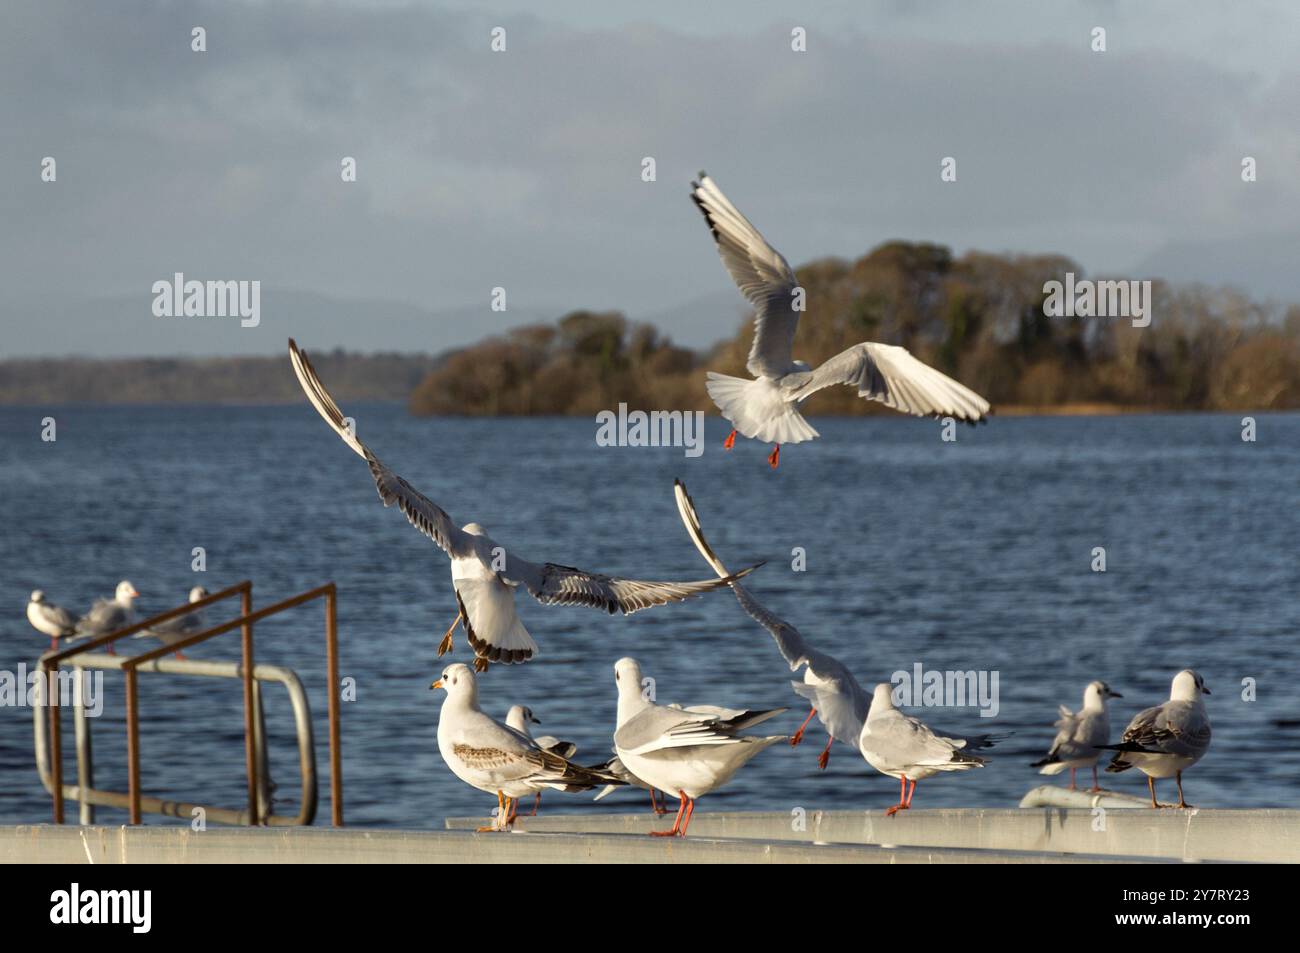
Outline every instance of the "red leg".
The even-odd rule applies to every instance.
[[[778,443],[774,448],[768,457],[768,462],[772,469],[776,469],[779,464],[779,458],[780,446]]]
[[[50,642],[50,650],[53,651],[57,649],[58,645],[58,639],[56,636],[52,636]]]
[[[911,801],[916,789],[917,781],[913,780],[909,791],[908,792],[905,805],[904,804],[905,809],[910,809]]]
[[[656,798],[656,790],[652,787],[650,791],[653,812],[657,815],[662,815],[667,813],[667,809],[659,804]]]
[[[1090,793],[1098,793],[1102,791],[1101,787],[1099,785],[1096,765],[1092,765],[1093,784],[1090,790]]]
[[[817,710],[813,707],[804,721],[792,736],[789,743],[793,747],[798,745],[802,740],[806,727],[815,715]]]
[[[174,653],[176,659],[181,660],[187,660],[187,658],[182,651],[179,650]]]
[[[907,779],[904,777],[900,777],[900,796],[898,804],[887,809],[885,813],[886,816],[892,816],[902,809],[907,809],[905,794],[907,786]]]
[[[1076,790],[1076,768],[1071,767],[1071,779],[1069,787],[1070,791]]]
[[[682,818],[684,812],[687,804],[687,800],[683,792],[680,795],[680,803],[673,827],[670,831],[654,831],[650,832],[650,836],[674,836],[678,833]]]
[[[695,799],[689,799],[682,826],[680,832],[680,836],[685,837],[692,816],[695,803]]]
[[[109,643],[106,648],[106,653],[110,655],[116,655],[115,643]]]
[[[724,442],[724,448],[729,451],[729,450],[733,449],[737,432],[734,428]]]
[[[818,758],[818,762],[820,769],[825,770],[828,764],[832,744],[834,740],[833,737],[828,735],[828,741],[825,748]]]
[[[1157,800],[1154,785],[1154,779],[1150,776],[1148,776],[1148,784],[1150,793],[1152,808],[1159,808],[1160,806]]]
[[[535,799],[534,806],[531,812],[530,816],[537,816],[538,810],[540,805],[541,795],[540,791],[536,793]]]

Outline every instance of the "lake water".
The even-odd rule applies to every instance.
[[[1001,419],[942,443],[939,423],[898,418],[815,419],[824,439],[784,449],[780,470],[770,472],[758,443],[723,452],[724,423],[710,419],[706,454],[693,460],[674,448],[597,448],[594,420],[415,420],[396,404],[347,406],[376,453],[461,522],[476,520],[525,557],[650,578],[706,578],[709,571],[688,541],[673,504],[672,478],[686,480],[715,548],[728,563],[769,560],[751,580],[754,594],[871,685],[920,662],[927,669],[997,671],[998,717],[981,719],[976,708],[916,711],[950,730],[1014,730],[988,768],[924,782],[916,806],[1011,806],[1040,779],[1027,765],[1047,749],[1058,703],[1077,707],[1085,682],[1100,677],[1126,696],[1111,709],[1115,736],[1136,710],[1166,699],[1171,675],[1189,665],[1206,676],[1214,738],[1209,755],[1186,775],[1187,798],[1198,806],[1300,806],[1300,559],[1300,415],[1259,415],[1257,442],[1242,442],[1240,415]],[[437,828],[448,815],[483,814],[495,801],[453,778],[437,754],[436,643],[455,614],[446,558],[395,511],[381,508],[366,470],[305,403],[288,407],[0,408],[0,489],[3,493],[1,670],[34,663],[46,641],[27,625],[23,610],[31,588],[79,611],[125,576],[142,592],[144,612],[175,606],[197,580],[212,590],[248,577],[258,606],[332,580],[338,583],[342,675],[355,679],[357,699],[342,706],[346,820],[351,824]],[[772,642],[725,591],[626,618],[520,600],[521,612],[542,650],[527,666],[495,666],[480,682],[484,706],[501,717],[513,702],[531,705],[546,732],[577,741],[582,762],[606,758],[616,709],[612,665],[623,654],[639,658],[663,701],[791,708],[768,726],[791,733],[807,713]],[[236,807],[245,801],[239,682],[141,676],[143,783],[146,793]],[[893,803],[898,787],[840,744],[824,773],[814,763],[826,736],[814,725],[802,747],[774,746],[700,806],[702,810],[876,809]],[[329,818],[322,610],[316,605],[257,626],[257,660],[293,667],[305,678],[316,720],[323,818]],[[30,710],[0,707],[0,823],[46,821],[51,807],[34,770]],[[126,790],[122,677],[105,674],[105,712],[94,724],[98,786]],[[298,779],[286,699],[274,685],[266,690],[280,813],[294,813]],[[236,658],[238,637],[225,636],[191,653],[200,658]],[[543,810],[592,810],[588,796],[552,793]],[[641,791],[611,796],[595,810],[641,810]],[[1103,775],[1113,788],[1144,795],[1142,775]],[[43,416],[57,418],[57,442],[39,439]],[[194,546],[207,549],[207,573],[190,571]],[[806,572],[791,571],[793,548],[806,550]],[[1097,546],[1106,548],[1107,572],[1090,569]],[[102,822],[123,823],[124,812],[100,808]],[[1257,685],[1254,701],[1243,698],[1244,679]],[[470,658],[459,634],[455,659]]]

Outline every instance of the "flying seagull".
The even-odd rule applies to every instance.
[[[845,665],[832,656],[811,646],[794,626],[780,618],[763,606],[737,581],[731,586],[741,606],[752,619],[768,630],[792,673],[803,667],[802,680],[789,683],[794,691],[810,703],[811,711],[790,740],[792,747],[799,744],[812,717],[817,716],[827,731],[828,741],[817,762],[823,770],[828,764],[832,744],[837,739],[858,751],[858,738],[870,706],[870,697]],[[720,577],[729,578],[730,574],[704,537],[696,509],[683,483],[678,479],[675,483],[675,494],[679,512],[689,534],[699,552]]]
[[[1120,698],[1121,694],[1110,689],[1104,681],[1094,680],[1087,685],[1084,692],[1082,708],[1076,713],[1063,705],[1059,707],[1060,718],[1055,724],[1058,730],[1047,756],[1031,765],[1041,769],[1039,774],[1056,775],[1067,768],[1071,771],[1070,790],[1076,790],[1076,771],[1080,768],[1091,767],[1093,776],[1092,794],[1100,792],[1096,766],[1101,754],[1101,746],[1109,742],[1109,719],[1106,703],[1107,698]]]
[[[615,750],[619,760],[635,777],[680,799],[679,807],[672,830],[651,832],[652,836],[685,836],[697,798],[722,786],[747,762],[773,744],[786,740],[786,736],[741,736],[739,731],[781,714],[788,709],[756,710],[734,710],[708,706],[685,708],[662,706],[647,698],[643,690],[640,665],[635,659],[624,657],[614,665],[618,693]]]
[[[317,411],[351,449],[366,460],[384,506],[397,505],[410,523],[440,547],[451,558],[451,575],[459,611],[438,648],[439,657],[451,648],[453,631],[463,621],[468,641],[476,656],[475,668],[482,672],[490,662],[523,663],[537,655],[538,647],[516,612],[515,589],[521,586],[543,605],[577,605],[626,614],[686,598],[727,585],[732,579],[674,582],[643,581],[610,576],[549,562],[542,564],[530,562],[492,540],[482,526],[472,521],[459,529],[447,513],[383,464],[357,437],[316,374],[306,355],[289,339],[291,363],[302,388]],[[742,577],[757,566],[745,569],[732,578]]]
[[[1153,808],[1163,807],[1156,799],[1154,780],[1175,776],[1179,797],[1178,808],[1191,808],[1184,799],[1181,781],[1182,772],[1200,760],[1208,750],[1211,738],[1211,728],[1202,696],[1211,694],[1201,675],[1187,668],[1173,678],[1169,701],[1137,713],[1123,733],[1120,744],[1102,746],[1117,751],[1106,772],[1120,772],[1136,767],[1146,775]]]
[[[563,757],[545,750],[527,736],[493,719],[480,709],[475,674],[467,665],[456,663],[447,667],[429,688],[445,690],[446,695],[440,711],[437,735],[440,754],[452,773],[472,787],[498,796],[498,811],[495,825],[478,830],[508,830],[517,815],[517,799],[542,787],[553,787],[573,791],[587,790],[610,783],[622,783],[612,776],[573,764]]]
[[[858,343],[814,369],[805,362],[792,359],[793,344],[804,297],[790,266],[728,199],[708,175],[700,171],[699,180],[692,183],[692,197],[708,223],[726,270],[755,310],[755,335],[746,366],[752,381],[708,371],[705,389],[733,428],[724,445],[731,450],[737,433],[775,445],[767,460],[776,469],[781,444],[802,442],[820,436],[799,412],[799,405],[815,392],[836,384],[856,386],[860,397],[875,400],[895,410],[919,416],[948,417],[972,424],[984,420],[991,410],[988,401],[961,384],[916,359],[903,347],[873,342]]]

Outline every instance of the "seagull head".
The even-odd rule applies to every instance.
[[[1185,669],[1174,677],[1171,688],[1171,700],[1195,701],[1203,694],[1207,695],[1211,693],[1200,674],[1190,669]]]
[[[506,721],[507,726],[527,735],[527,727],[528,723],[540,724],[539,720],[534,716],[530,708],[520,705],[513,705],[507,714]]]
[[[35,603],[42,603],[44,600],[44,592],[38,589],[33,591],[30,596],[30,602]]]
[[[1123,697],[1120,693],[1113,691],[1104,681],[1094,680],[1088,684],[1084,694],[1084,706],[1103,707],[1106,699]]]
[[[874,713],[895,708],[893,700],[893,686],[889,683],[881,683],[874,687],[869,713]]]
[[[623,657],[616,662],[614,666],[615,679],[620,695],[627,693],[640,693],[642,680],[641,668],[638,661],[630,657]]]
[[[117,585],[115,592],[115,600],[120,603],[129,605],[132,599],[136,598],[140,595],[131,582],[124,580]]]
[[[189,602],[193,603],[198,601],[208,595],[207,590],[202,586],[194,586],[189,593]]]
[[[430,685],[431,690],[441,688],[447,692],[448,699],[459,698],[476,699],[476,684],[474,672],[466,665],[462,663],[455,663],[450,665],[442,672],[441,676]]]

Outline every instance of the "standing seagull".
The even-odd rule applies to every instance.
[[[480,709],[475,673],[465,664],[456,663],[447,667],[440,678],[431,684],[430,689],[443,688],[447,693],[440,712],[437,735],[440,754],[452,772],[465,783],[487,793],[496,793],[498,800],[497,820],[494,826],[479,828],[479,832],[508,829],[515,819],[518,797],[539,790],[538,785],[559,787],[565,790],[586,790],[609,783],[618,783],[616,778],[571,763],[562,757],[544,750],[527,736],[496,721]]]
[[[994,736],[966,736],[946,734],[933,730],[914,717],[906,715],[894,706],[891,685],[884,683],[875,686],[870,710],[859,739],[859,747],[866,761],[881,773],[901,780],[900,802],[886,811],[886,817],[909,808],[918,781],[942,772],[961,771],[984,766],[988,760],[969,753],[972,749],[992,746],[998,739]],[[909,791],[907,781],[913,782]]]
[[[133,600],[140,595],[129,581],[123,580],[116,586],[114,598],[97,600],[88,613],[76,623],[76,634],[93,638],[111,633],[129,625],[134,616]],[[109,644],[106,650],[108,654],[116,654],[114,646]]]
[[[1118,773],[1135,766],[1146,775],[1153,808],[1164,807],[1156,799],[1154,779],[1175,776],[1179,795],[1178,808],[1191,808],[1184,799],[1181,781],[1181,773],[1201,759],[1207,751],[1211,740],[1211,727],[1202,697],[1211,693],[1199,673],[1187,668],[1173,678],[1169,701],[1137,713],[1123,733],[1120,744],[1102,746],[1117,752],[1105,771]]]
[[[1040,775],[1055,775],[1069,768],[1071,775],[1069,790],[1076,790],[1076,772],[1079,768],[1092,767],[1093,783],[1090,793],[1100,793],[1096,766],[1101,754],[1101,747],[1109,742],[1109,718],[1106,703],[1106,699],[1123,697],[1120,693],[1112,691],[1104,681],[1094,680],[1085,687],[1082,708],[1076,714],[1063,705],[1059,707],[1060,718],[1055,724],[1058,730],[1047,756],[1030,766],[1040,768]]]
[[[580,605],[625,614],[683,599],[727,585],[732,579],[685,582],[659,582],[625,579],[551,563],[534,564],[508,551],[489,537],[484,527],[472,522],[458,529],[446,512],[385,466],[358,438],[319,379],[306,356],[290,338],[289,347],[292,365],[301,385],[314,407],[347,445],[366,460],[384,506],[396,504],[411,524],[431,539],[451,558],[451,575],[459,611],[438,648],[439,657],[452,647],[452,634],[462,621],[476,658],[475,668],[482,672],[489,662],[522,663],[534,657],[539,649],[517,615],[514,590],[521,585],[543,605]],[[757,567],[750,567],[732,578],[739,578]]]
[[[905,348],[873,342],[858,343],[814,369],[808,363],[792,360],[792,349],[804,296],[788,263],[732,204],[707,174],[701,171],[691,195],[707,221],[727,271],[756,312],[754,338],[746,366],[754,381],[708,372],[706,386],[709,395],[734,428],[723,446],[731,450],[736,433],[776,445],[767,459],[773,468],[778,466],[780,445],[814,439],[820,435],[799,412],[799,405],[812,394],[834,384],[856,385],[860,397],[876,400],[893,409],[919,416],[950,417],[972,424],[984,420],[991,408],[984,398],[912,356]]]
[[[529,727],[530,724],[540,724],[540,720],[536,718],[530,708],[520,705],[514,705],[508,711],[505,724],[510,728],[523,734],[544,750],[567,759],[573,758],[577,751],[577,745],[569,741],[562,741],[552,736],[545,736],[534,738]],[[553,785],[539,785],[535,792],[535,799],[531,816],[537,815],[543,790]]]
[[[740,736],[739,731],[785,712],[785,708],[766,710],[732,710],[706,706],[691,709],[657,705],[643,694],[639,662],[626,656],[614,665],[618,694],[615,750],[621,763],[639,779],[679,798],[679,807],[672,830],[651,832],[652,836],[685,836],[697,798],[727,783],[739,768],[769,746],[785,740],[786,736]]]
[[[792,746],[798,745],[810,720],[815,714],[828,731],[828,743],[817,759],[822,770],[827,767],[832,744],[837,739],[858,751],[858,740],[870,706],[870,698],[850,671],[837,659],[808,645],[796,628],[773,614],[755,600],[739,582],[733,582],[732,588],[742,608],[757,622],[768,630],[792,672],[804,668],[802,681],[792,681],[791,686],[797,694],[809,701],[812,710],[790,740]],[[693,542],[703,557],[720,577],[728,578],[729,574],[704,537],[695,507],[684,485],[678,479],[675,483],[675,494],[680,515]]]
[[[68,639],[76,633],[77,619],[67,610],[46,601],[42,589],[32,591],[27,608],[27,618],[31,625],[43,634],[50,637],[50,651],[56,650],[60,639]]]
[[[136,634],[133,638],[156,638],[164,645],[170,646],[202,630],[203,624],[201,613],[197,611],[172,618]],[[203,586],[195,586],[189,591],[188,601],[193,604],[206,597],[208,593]],[[175,651],[175,657],[182,660],[186,658],[181,650]]]

